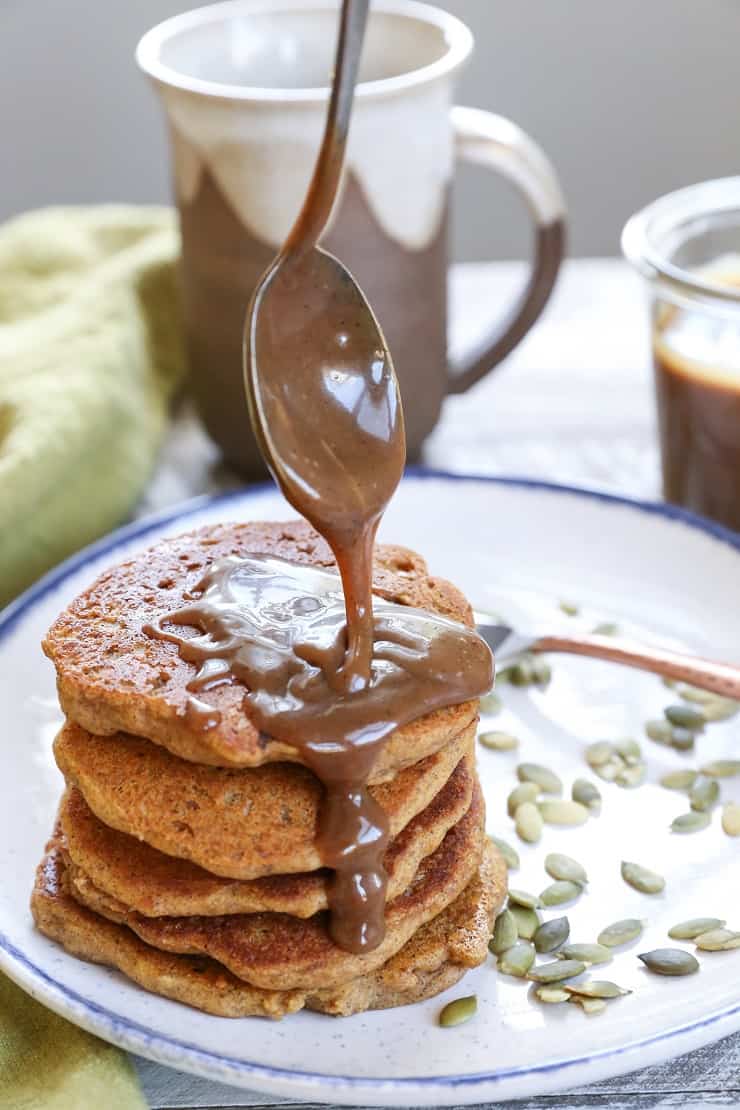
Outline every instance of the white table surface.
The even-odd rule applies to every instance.
[[[447,400],[440,424],[426,445],[424,461],[432,467],[469,473],[518,475],[609,490],[643,498],[658,498],[660,485],[646,311],[641,281],[618,259],[568,261],[544,316],[520,346],[498,370],[467,394]],[[519,1108],[603,1108],[627,1110],[740,1106],[740,1037],[733,1037],[673,1062],[577,1091],[510,1104]],[[141,515],[199,494],[237,487],[240,480],[223,465],[186,404],[176,419],[151,486],[140,507]],[[463,349],[465,339],[482,330],[500,305],[505,309],[526,271],[523,263],[461,265],[451,272],[452,351]],[[139,1059],[135,1060],[152,1110],[293,1105],[193,1077]]]

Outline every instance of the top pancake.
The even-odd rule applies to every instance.
[[[104,573],[58,617],[42,644],[56,668],[60,703],[68,717],[90,732],[105,736],[120,731],[153,740],[186,760],[218,766],[255,766],[274,761],[302,761],[300,752],[288,744],[261,734],[250,718],[243,687],[236,683],[198,694],[199,699],[220,712],[220,723],[205,731],[186,717],[187,683],[196,675],[195,665],[181,659],[175,644],[146,636],[142,627],[186,603],[186,595],[197,586],[209,564],[225,556],[270,555],[304,565],[335,569],[334,559],[326,543],[305,522],[209,525],[194,532],[164,541]],[[472,609],[462,594],[450,583],[428,575],[424,559],[405,548],[379,544],[374,555],[374,593],[387,600],[430,611],[472,626]],[[438,710],[396,730],[387,738],[373,776],[378,781],[436,751],[476,717],[477,703],[473,701]]]

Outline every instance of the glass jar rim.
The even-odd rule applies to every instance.
[[[740,306],[740,287],[722,283],[677,265],[670,259],[667,246],[680,240],[681,232],[690,227],[699,229],[713,219],[726,220],[734,215],[740,227],[740,175],[698,183],[664,195],[629,218],[622,232],[621,245],[625,257],[647,278],[669,286],[679,295],[715,305],[719,302]]]

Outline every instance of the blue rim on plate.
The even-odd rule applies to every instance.
[[[213,1053],[124,1018],[86,998],[62,984],[31,961],[0,930],[0,969],[32,995],[54,1007],[55,1000],[66,1017],[72,1012],[81,1025],[131,1051],[186,1067],[193,1061],[206,1065],[210,1074],[228,1082],[228,1076],[307,1084],[322,1088],[367,1088],[381,1091],[385,1088],[456,1089],[496,1084],[507,1079],[564,1072],[581,1065],[618,1058],[700,1029],[707,1029],[740,1012],[740,1002],[701,1020],[689,1022],[635,1042],[586,1055],[538,1065],[459,1075],[419,1077],[408,1076],[366,1077],[324,1074],[267,1066]],[[275,491],[272,483],[261,484],[215,496],[203,496],[120,528],[62,562],[0,613],[0,642],[33,605],[73,573],[131,540],[142,537],[171,522],[184,520],[204,509]],[[454,473],[424,468],[407,468],[407,476],[417,479],[482,482],[595,500],[675,521],[731,547],[740,554],[740,535],[677,506],[623,497],[608,493],[524,478]]]

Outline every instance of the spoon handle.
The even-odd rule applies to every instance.
[[[740,700],[740,666],[710,660],[656,647],[649,647],[637,641],[597,635],[568,636],[543,636],[533,644],[530,650],[538,652],[558,652],[588,656],[626,665],[688,683],[720,695]]]
[[[370,0],[343,0],[331,93],[323,137],[313,174],[302,209],[285,243],[282,254],[310,249],[316,245],[329,222],[341,177],[351,114],[369,8]]]

